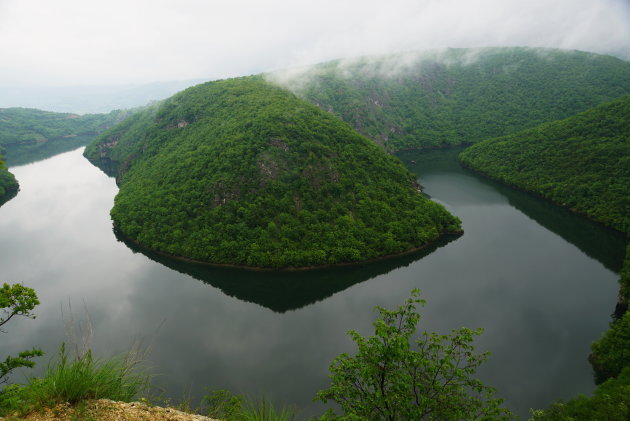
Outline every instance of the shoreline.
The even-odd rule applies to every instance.
[[[630,234],[620,230],[604,222],[578,210],[562,204],[542,194],[519,186],[505,181],[499,178],[490,175],[472,167],[459,160],[459,164],[464,168],[471,171],[476,174],[485,178],[499,183],[509,188],[520,192],[525,193],[537,198],[542,199],[556,206],[560,207],[585,218],[600,225],[605,228],[621,234],[625,236],[630,240]]]
[[[331,264],[304,266],[266,267],[251,266],[225,263],[215,263],[188,258],[184,256],[179,256],[146,247],[135,240],[130,238],[114,225],[113,228],[115,235],[137,247],[140,251],[144,251],[175,260],[188,263],[212,267],[219,267],[246,270],[253,272],[298,272],[323,269],[338,267],[344,267],[371,263],[409,255],[427,248],[433,245],[443,238],[448,237],[458,238],[464,234],[463,230],[451,232],[443,232],[434,240],[420,246],[409,249],[399,253],[384,255],[369,259],[351,262],[344,262]]]

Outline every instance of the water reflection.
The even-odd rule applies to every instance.
[[[457,238],[457,236],[447,236],[425,248],[405,255],[365,263],[304,271],[256,271],[189,263],[166,257],[139,247],[114,230],[117,239],[125,244],[135,253],[141,253],[154,261],[179,272],[193,277],[220,290],[225,294],[243,301],[255,303],[279,313],[297,309],[325,299],[354,285],[399,268],[408,266],[412,263],[430,254]]]
[[[611,271],[619,272],[623,263],[627,238],[622,234],[550,202],[494,182],[488,183],[484,177],[460,166],[457,157],[464,148],[454,148],[445,150],[421,151],[408,151],[400,153],[399,157],[411,171],[420,176],[427,173],[448,175],[459,174],[464,174],[469,177],[478,179],[501,195],[496,197],[506,198],[509,204],[523,213],[539,224],[577,247],[590,257],[598,261]],[[460,204],[464,198],[460,196],[457,199]],[[475,201],[480,197],[475,190]]]
[[[44,142],[37,142],[22,144],[15,144],[6,146],[5,155],[6,164],[11,167],[23,165],[43,160],[65,152],[71,151],[86,145],[94,139],[97,135],[83,135],[66,138],[59,138]]]
[[[494,354],[480,373],[481,380],[497,388],[509,407],[525,419],[530,408],[544,407],[554,400],[591,392],[594,387],[587,357],[590,344],[606,329],[618,292],[617,275],[533,219],[541,217],[522,214],[496,184],[461,170],[455,161],[432,157],[420,173],[425,190],[463,220],[465,235],[421,258],[411,256],[354,267],[329,269],[316,274],[296,273],[280,274],[236,271],[152,260],[115,239],[109,214],[117,188],[114,181],[90,164],[78,151],[12,169],[23,189],[18,196],[0,208],[0,264],[4,280],[35,288],[42,304],[37,307],[37,320],[15,320],[1,336],[0,357],[39,345],[52,357],[65,333],[60,309],[71,302],[77,314],[87,307],[95,332],[93,347],[96,355],[105,357],[124,350],[140,335],[153,345],[149,359],[156,383],[175,401],[188,393],[194,402],[205,393],[205,387],[270,398],[274,403],[299,405],[304,417],[323,413],[324,407],[311,401],[316,391],[328,386],[328,364],[338,354],[355,350],[346,333],[351,328],[364,335],[371,334],[375,305],[393,308],[403,302],[412,288],[420,288],[428,302],[422,310],[421,328],[442,333],[463,326],[487,329],[475,344],[477,350]],[[603,230],[599,242],[610,238],[610,232]],[[46,367],[46,359],[39,361],[39,370]]]
[[[0,206],[1,206],[15,197],[18,193],[18,191],[12,191],[7,194],[3,195],[5,196],[0,197]]]

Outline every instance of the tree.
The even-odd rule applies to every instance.
[[[19,284],[10,285],[5,282],[0,290],[0,309],[3,313],[0,317],[0,328],[15,316],[21,316],[31,318],[35,318],[32,311],[39,301],[34,290]],[[7,356],[3,362],[0,362],[0,383],[6,383],[8,375],[15,369],[21,367],[33,367],[34,363],[31,359],[44,354],[40,349],[35,348],[20,352],[17,357]]]
[[[415,306],[426,302],[419,298],[420,290],[413,290],[405,304],[392,311],[377,306],[380,317],[374,322],[375,336],[365,338],[354,331],[348,332],[359,348],[355,356],[341,354],[331,363],[331,387],[317,393],[316,400],[337,402],[345,414],[339,417],[331,410],[321,418],[326,419],[349,420],[436,420],[511,419],[513,414],[500,406],[503,400],[493,398],[494,390],[473,377],[478,366],[487,359],[489,353],[475,354],[472,339],[482,331],[464,328],[452,331],[450,335],[441,335],[425,331],[411,343],[420,318]]]
[[[591,348],[592,352],[589,358],[594,370],[596,381],[598,384],[608,379],[617,377],[623,369],[630,366],[630,312],[626,312],[622,318],[612,323],[610,327],[598,341],[593,342]]]
[[[626,421],[630,419],[630,367],[626,367],[616,378],[611,378],[600,384],[590,397],[580,395],[567,402],[559,401],[554,402],[546,410],[532,410],[532,421],[562,421],[585,420],[595,420]]]

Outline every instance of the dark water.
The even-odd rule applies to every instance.
[[[27,143],[21,144],[14,144],[6,146],[4,152],[6,165],[13,166],[23,165],[43,160],[67,151],[75,150],[79,147],[84,146],[91,142],[97,136],[94,134],[92,135],[84,135],[65,138],[57,138],[52,141]]]
[[[480,372],[481,379],[497,388],[509,407],[525,418],[529,408],[545,407],[552,400],[591,392],[594,387],[588,359],[589,346],[606,328],[617,297],[617,277],[626,239],[599,226],[525,194],[511,191],[458,168],[453,150],[401,155],[412,171],[421,174],[424,191],[462,219],[466,234],[411,256],[364,265],[300,273],[253,272],[188,265],[137,252],[115,238],[108,213],[117,190],[115,182],[85,160],[78,149],[36,163],[12,168],[22,187],[18,196],[0,208],[0,262],[4,281],[21,282],[36,289],[41,301],[35,320],[13,320],[1,335],[0,357],[37,344],[53,356],[71,324],[88,315],[93,329],[92,347],[97,355],[107,356],[124,351],[136,340],[150,346],[149,363],[165,396],[177,400],[186,396],[196,399],[208,389],[226,389],[301,407],[303,417],[324,411],[324,406],[310,402],[317,390],[327,387],[328,364],[337,354],[354,350],[345,332],[351,328],[369,335],[376,305],[392,308],[402,302],[412,288],[420,288],[428,302],[423,310],[422,329],[445,332],[462,326],[486,328],[476,344],[478,351],[490,350],[493,356]]]

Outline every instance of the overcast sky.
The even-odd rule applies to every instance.
[[[4,0],[0,0],[0,85],[59,85],[133,83],[200,78],[211,79],[257,73],[295,65],[310,64],[340,57],[447,47],[516,46],[556,47],[625,55],[630,59],[630,0],[310,0]]]

